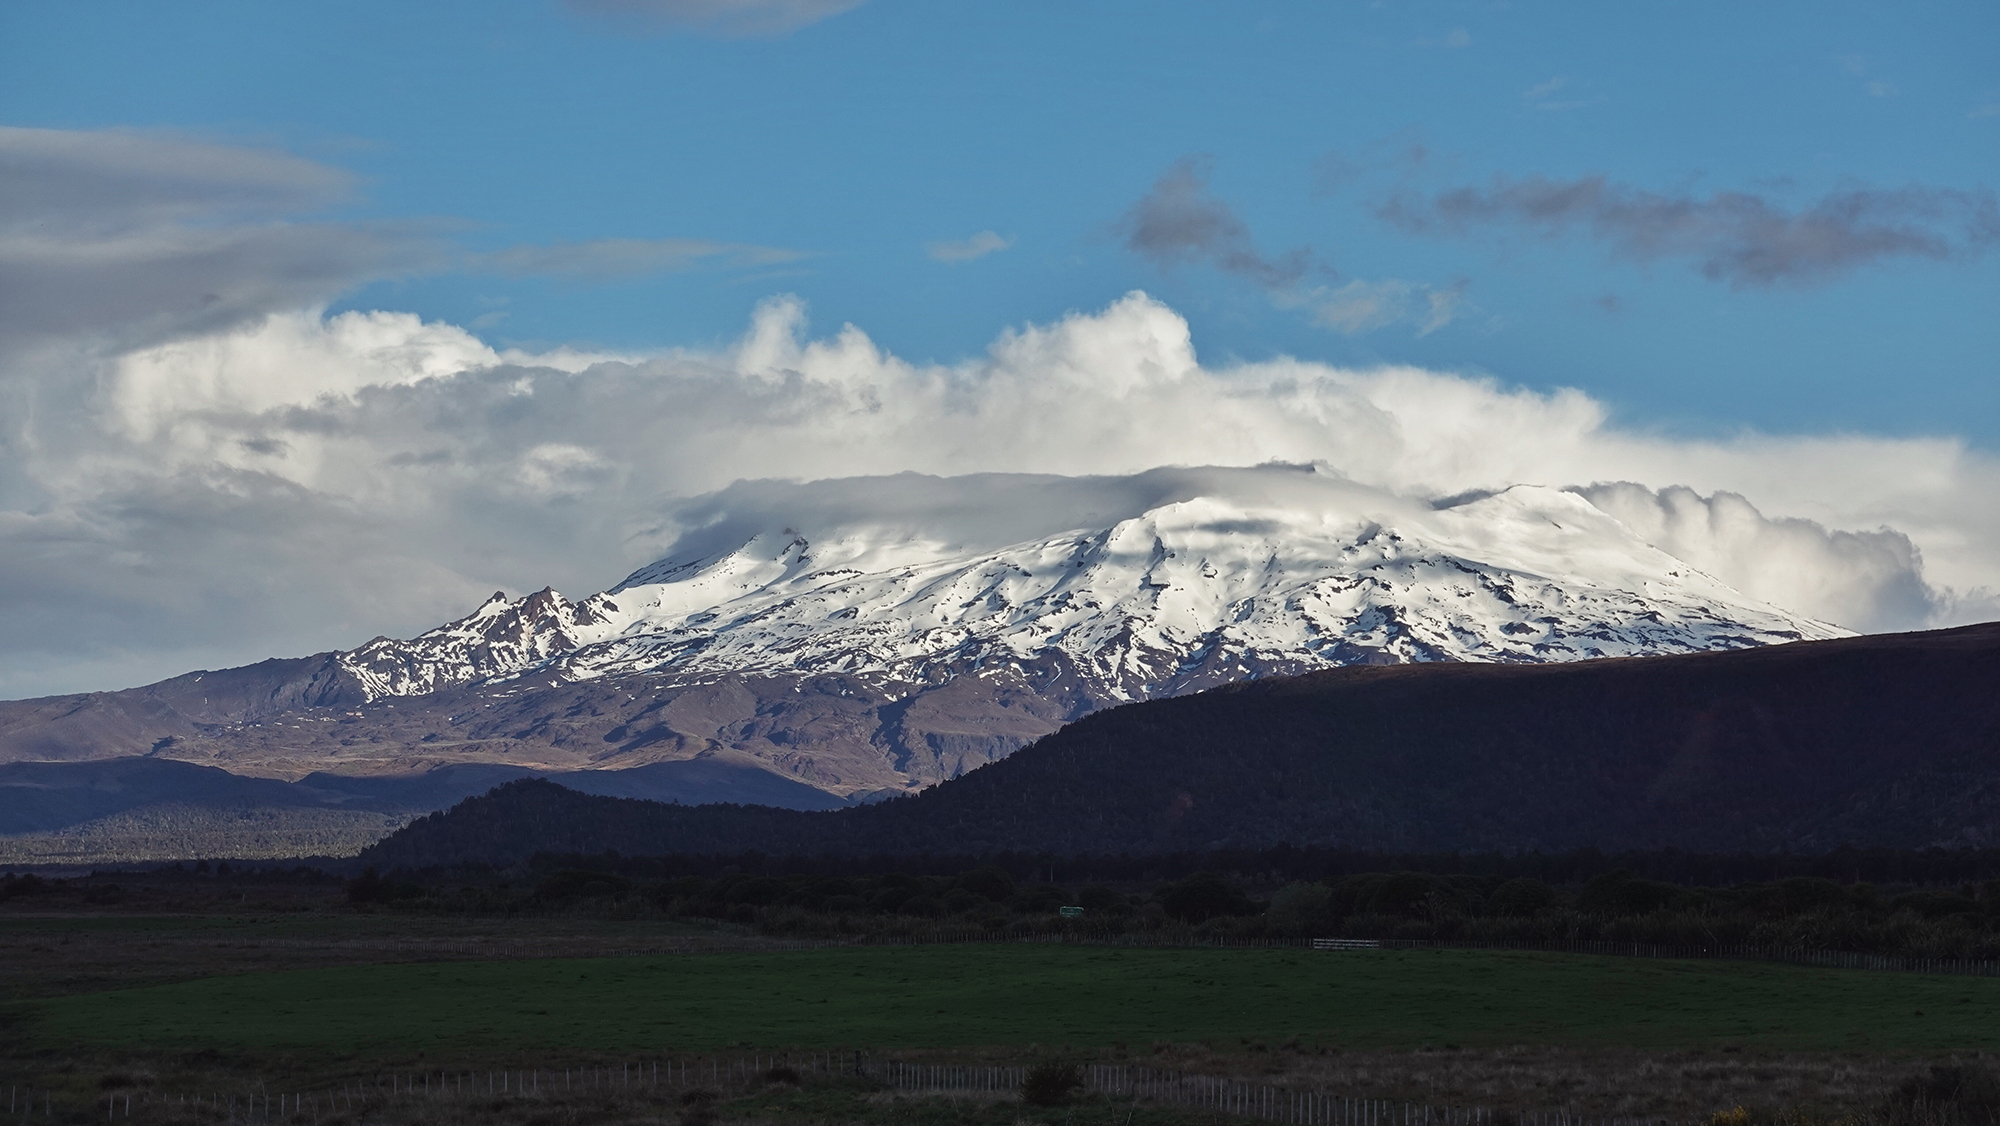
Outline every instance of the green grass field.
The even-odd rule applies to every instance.
[[[368,965],[255,973],[17,1003],[14,1028],[42,1045],[148,1050],[201,1048],[318,1051],[575,1049],[705,1051],[733,1046],[878,1048],[1040,1044],[1088,1047],[1210,1040],[1220,1048],[1291,1039],[1343,1047],[1536,1044],[1650,1048],[1716,1046],[1883,1051],[2000,1048],[2000,980],[1721,962],[1670,961],[1474,951],[1346,952],[1100,948],[974,945],[663,957]]]

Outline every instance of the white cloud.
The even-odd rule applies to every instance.
[[[931,258],[943,262],[956,262],[973,260],[1011,247],[1014,240],[1010,237],[1003,237],[990,230],[983,230],[963,240],[934,242],[927,245],[927,252]]]
[[[767,301],[742,339],[726,349],[627,357],[497,352],[464,330],[395,313],[285,314],[199,339],[140,350],[87,372],[93,391],[28,418],[0,450],[0,633],[17,640],[0,659],[0,695],[88,687],[415,632],[466,610],[496,588],[598,590],[652,557],[678,530],[666,521],[684,498],[749,478],[997,471],[1122,474],[1166,464],[1324,463],[1366,484],[1429,498],[1523,482],[1573,486],[1668,549],[1762,597],[1860,628],[1904,628],[1992,615],[1998,608],[1976,588],[2000,588],[2000,465],[1951,441],[1832,436],[1683,440],[1613,426],[1603,405],[1576,390],[1541,393],[1405,366],[1355,371],[1290,359],[1215,367],[1202,365],[1182,317],[1136,293],[1101,310],[1003,332],[983,356],[952,365],[915,365],[884,352],[854,326],[814,339],[796,299]]]
[[[1521,93],[1523,104],[1529,108],[1542,111],[1558,111],[1578,108],[1598,103],[1604,100],[1601,96],[1582,98],[1556,96],[1566,90],[1571,90],[1571,80],[1566,76],[1554,76],[1546,81],[1530,86]]]
[[[134,352],[115,366],[116,375],[105,388],[106,423],[116,422],[127,437],[141,441],[190,417],[253,415],[334,395],[350,395],[367,387],[400,385],[501,363],[499,354],[465,330],[445,324],[425,324],[413,314],[349,312],[329,319],[315,312],[273,315],[238,332],[190,338]]]
[[[388,311],[322,314],[332,296],[384,274],[449,267],[584,274],[787,260],[776,248],[679,240],[614,240],[468,256],[422,231],[314,220],[353,191],[345,173],[280,153],[152,134],[0,131],[0,501],[0,697],[107,686],[419,631],[462,612],[497,587],[597,590],[646,560],[675,532],[665,521],[689,497],[747,478],[993,470],[1118,475],[1161,465],[1321,461],[1365,483],[1424,498],[1524,482],[1575,486],[1726,579],[1771,599],[1859,627],[1888,628],[1992,616],[2000,574],[2000,469],[1956,442],[1840,436],[1685,441],[1611,426],[1602,405],[1575,391],[1538,393],[1402,366],[1357,371],[1292,360],[1204,366],[1181,316],[1138,293],[1096,312],[1003,332],[983,356],[952,365],[915,365],[882,351],[856,326],[811,339],[799,301],[769,300],[734,346],[639,355],[498,351],[467,329]],[[1171,262],[1191,255],[1277,286],[1274,297],[1346,331],[1399,323],[1427,333],[1466,313],[1463,291],[1391,279],[1303,291],[1304,260],[1262,258],[1233,214],[1187,169],[1131,230],[1135,248]]]
[[[1838,620],[1858,630],[1894,630],[1932,619],[1937,596],[1923,583],[1920,553],[1906,534],[1886,528],[1869,531],[1834,531],[1808,519],[1766,517],[1744,497],[1727,491],[1704,497],[1681,485],[1655,490],[1631,483],[1610,483],[1575,490],[1658,547],[1711,574],[1727,575],[1732,585],[1749,594],[1816,617]]]
[[[1280,305],[1301,305],[1310,310],[1313,321],[1347,335],[1356,335],[1399,324],[1415,324],[1418,337],[1431,334],[1456,320],[1472,307],[1465,296],[1467,283],[1462,281],[1444,289],[1399,279],[1365,280],[1357,279],[1336,287],[1320,286],[1285,298]]]
[[[633,30],[692,30],[729,37],[774,37],[787,35],[804,27],[860,6],[866,0],[565,0],[571,11],[613,19],[617,24]]]
[[[1531,105],[1540,105],[1564,87],[1568,80],[1560,75],[1526,88],[1522,95],[1523,101]]]

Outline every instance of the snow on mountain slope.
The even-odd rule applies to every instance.
[[[743,482],[675,513],[683,532],[671,553],[608,591],[573,603],[550,589],[510,602],[499,594],[468,617],[407,641],[378,639],[339,658],[372,698],[413,695],[530,672],[575,680],[630,673],[701,677],[846,673],[894,695],[973,673],[1056,659],[1073,669],[1090,695],[1107,702],[1170,694],[1230,679],[1356,663],[1436,660],[1546,661],[1713,650],[1847,635],[1847,631],[1752,600],[1648,544],[1576,493],[1529,485],[1439,506],[1371,489],[1310,467],[1270,466],[1245,469],[1171,469],[1111,479],[999,474],[943,479],[912,475],[794,484]]]

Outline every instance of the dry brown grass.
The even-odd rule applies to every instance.
[[[1190,1045],[1149,1054],[1144,1063],[1252,1082],[1433,1106],[1476,1106],[1519,1116],[1539,1112],[1700,1126],[1715,1120],[1723,1126],[1994,1126],[1992,1108],[1923,1099],[1937,1067],[1960,1067],[1992,1086],[1992,1058],[1883,1058],[1782,1053],[1593,1051],[1536,1049],[1305,1054],[1285,1051],[1226,1054]],[[303,1112],[271,1115],[269,1122],[321,1126],[487,1123],[527,1126],[676,1122],[679,1126],[819,1126],[835,1122],[882,1126],[953,1123],[963,1126],[1007,1126],[1019,1119],[1083,1126],[1220,1126],[1235,1119],[1204,1110],[1089,1095],[1062,1109],[1035,1108],[1013,1093],[884,1091],[865,1082],[809,1077],[802,1082],[754,1080],[715,1090],[705,1085],[562,1090],[546,1077],[540,1093],[493,1096],[350,1098],[362,1084],[324,1072],[297,1085],[314,1092]],[[195,1058],[140,1061],[102,1059],[36,1060],[42,1086],[56,1085],[57,1110],[112,1109],[122,1118],[125,1094],[133,1097],[133,1122],[207,1124],[228,1119],[227,1094],[218,1107],[181,1101],[189,1091],[249,1091],[261,1085],[230,1061]],[[1019,1053],[906,1053],[912,1061],[1029,1063]],[[29,1060],[0,1061],[7,1069]]]
[[[1787,1108],[1834,1114],[1867,1112],[1900,1085],[1927,1075],[1934,1066],[2000,1067],[2000,1059],[1976,1053],[1943,1056],[1720,1050],[1668,1051],[1555,1047],[1397,1051],[1318,1051],[1289,1044],[1243,1051],[1196,1045],[1159,1045],[1153,1050],[1125,1051],[1122,1063],[1356,1097],[1523,1112],[1561,1110],[1576,1114],[1694,1121],[1741,1105],[1768,1114]],[[904,1053],[911,1060],[934,1062],[1021,1063],[1018,1050],[996,1049],[980,1053]],[[1044,1054],[1078,1055],[1055,1047]]]

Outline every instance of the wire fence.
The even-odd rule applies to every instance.
[[[440,1070],[372,1075],[309,1088],[253,1080],[226,1090],[169,1092],[135,1089],[99,1094],[92,1112],[61,1092],[21,1086],[8,1089],[8,1116],[20,1122],[89,1120],[293,1126],[392,1116],[397,1122],[462,1121],[468,1108],[497,1121],[513,1110],[529,1114],[585,1096],[643,1105],[662,1114],[689,1092],[706,1091],[724,1098],[777,1083],[858,1080],[914,1097],[950,1095],[1016,1101],[1030,1076],[1030,1066],[908,1062],[853,1053],[797,1052],[738,1056],[648,1057],[584,1066]],[[1503,1113],[1487,1106],[1430,1104],[1125,1064],[1081,1066],[1077,1074],[1084,1092],[1140,1106],[1172,1107],[1220,1117],[1297,1126],[1687,1126],[1670,1119],[1582,1115],[1561,1107]]]
[[[334,1117],[344,1120],[395,1112],[399,1121],[425,1121],[428,1111],[460,1110],[471,1104],[497,1114],[511,1104],[559,1103],[579,1095],[606,1096],[628,1101],[651,1101],[697,1089],[726,1093],[772,1082],[775,1069],[785,1069],[796,1080],[866,1075],[863,1057],[850,1053],[815,1052],[733,1057],[644,1057],[586,1066],[534,1066],[383,1073],[309,1088],[258,1079],[242,1080],[227,1089],[171,1092],[140,1088],[114,1090],[97,1097],[92,1118],[119,1121],[307,1124]],[[23,1086],[9,1088],[9,1115],[24,1120],[79,1120],[75,1093]]]

